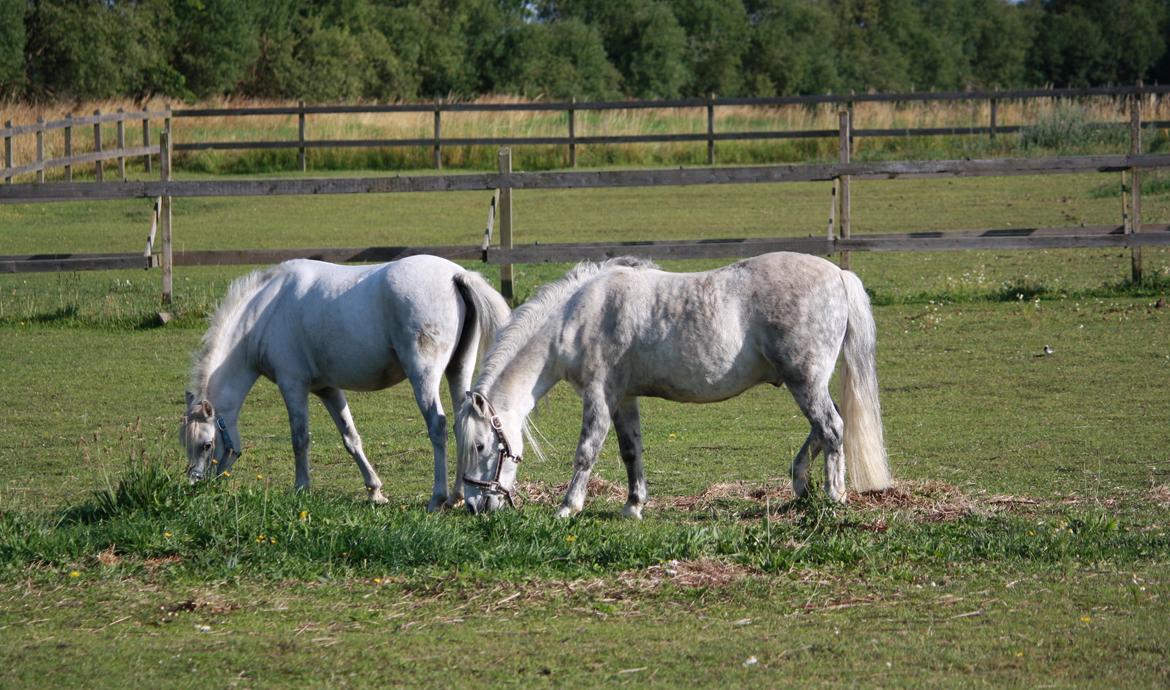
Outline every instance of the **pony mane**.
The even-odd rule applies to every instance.
[[[189,390],[198,396],[205,395],[207,383],[217,359],[214,355],[226,342],[232,334],[228,327],[237,322],[239,313],[258,289],[282,269],[279,266],[258,269],[233,281],[230,285],[223,299],[211,318],[209,327],[202,337],[200,349],[195,355],[189,382]]]
[[[493,384],[501,368],[506,365],[544,322],[551,311],[563,304],[589,279],[616,268],[656,269],[657,265],[649,259],[629,256],[611,258],[602,262],[582,261],[558,280],[543,286],[527,301],[513,311],[510,318],[498,332],[494,343],[486,356],[480,373],[473,387],[477,391],[484,392]]]

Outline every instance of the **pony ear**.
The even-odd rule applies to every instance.
[[[207,400],[202,400],[201,404],[204,415],[209,419],[214,416],[214,409],[211,403]]]
[[[477,412],[481,417],[485,417],[489,416],[489,407],[488,402],[484,396],[478,392],[468,391],[467,396],[470,401]]]

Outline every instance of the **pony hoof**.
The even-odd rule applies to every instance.
[[[440,510],[445,506],[447,499],[445,496],[432,496],[427,505],[426,512],[435,512]]]
[[[461,507],[464,503],[463,496],[453,496],[448,498],[443,507],[445,508],[454,509]]]
[[[623,507],[622,514],[624,518],[640,520],[642,519],[642,506],[640,505],[631,504],[628,503]]]
[[[374,489],[369,490],[369,500],[372,504],[379,505],[383,505],[389,503],[388,499],[384,496],[379,487]]]
[[[809,483],[807,479],[802,480],[800,479],[794,479],[792,484],[795,495],[800,498],[807,498],[809,491]]]
[[[573,516],[574,511],[568,506],[562,506],[555,512],[555,517],[559,519],[565,519]]]

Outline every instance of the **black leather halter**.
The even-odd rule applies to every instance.
[[[487,402],[490,417],[489,422],[497,441],[497,463],[492,480],[482,480],[471,477],[465,472],[463,478],[464,482],[480,487],[485,493],[502,494],[512,508],[516,508],[512,489],[502,485],[499,480],[505,460],[509,460],[519,465],[522,459],[520,455],[512,453],[510,446],[502,430],[502,423],[492,404]]]

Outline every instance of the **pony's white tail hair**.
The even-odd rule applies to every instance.
[[[509,318],[511,310],[503,296],[479,273],[472,271],[465,271],[454,276],[454,281],[469,310],[468,323],[474,319],[478,337],[478,361],[482,362],[484,354],[493,341],[498,330]]]
[[[855,491],[885,490],[891,483],[881,415],[876,367],[876,328],[868,297],[859,278],[851,271],[841,271],[848,302],[848,323],[843,346],[844,364],[842,375],[843,386],[841,412],[844,423],[843,445],[847,474]]]

